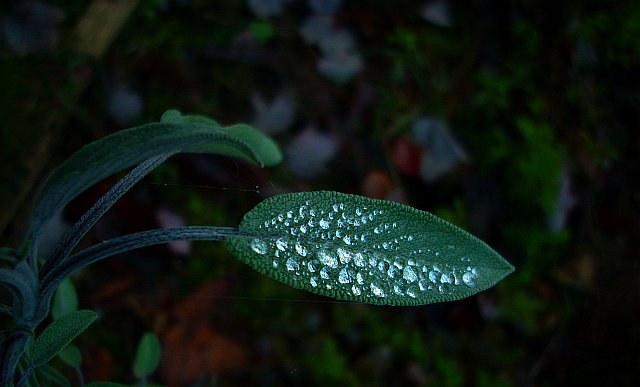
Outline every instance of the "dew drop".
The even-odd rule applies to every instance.
[[[452,286],[448,283],[444,283],[440,285],[439,285],[438,289],[440,293],[445,294],[450,294],[451,292],[451,288]]]
[[[276,240],[276,245],[277,249],[283,251],[287,249],[288,245],[286,241],[282,238]]]
[[[324,219],[321,219],[319,222],[320,227],[325,230],[329,228],[329,222]]]
[[[299,264],[295,259],[291,258],[289,258],[286,263],[287,270],[292,271],[296,271],[300,269],[300,265]]]
[[[354,285],[352,287],[352,293],[356,296],[360,296],[361,294],[361,290],[358,286]]]
[[[362,210],[358,208],[356,208],[355,212],[357,216],[361,216],[362,214]]]
[[[257,238],[252,240],[250,244],[252,249],[257,253],[261,255],[263,255],[267,253],[267,243],[262,240]]]
[[[307,255],[307,250],[305,246],[303,246],[300,242],[296,242],[295,247],[296,252],[303,257]]]
[[[343,240],[345,244],[350,245],[351,243],[351,237],[348,235],[344,237]]]
[[[361,271],[356,274],[356,279],[357,283],[361,285],[364,284],[365,281],[364,276]]]
[[[317,278],[315,277],[311,277],[310,279],[310,283],[313,287],[317,287],[318,283],[317,282]]]
[[[308,223],[308,225],[310,228],[314,228],[316,223],[314,219],[312,218],[311,218]]]
[[[309,215],[313,217],[317,216],[316,215],[316,211],[315,209],[311,209],[310,211],[309,209]]]
[[[330,278],[329,274],[331,269],[327,266],[325,266],[320,272],[320,276],[324,279],[328,279]]]
[[[470,287],[474,287],[477,285],[478,281],[478,276],[472,272],[466,272],[463,276],[463,281],[466,285]]]
[[[436,283],[440,278],[440,272],[435,270],[429,272],[429,278],[431,282]]]
[[[333,204],[333,206],[332,207],[334,212],[338,212],[339,209],[339,205],[337,204]]]
[[[332,285],[330,284],[326,284],[326,288],[330,290],[332,289]]]
[[[410,266],[406,266],[404,269],[403,274],[403,278],[410,283],[415,281],[419,279],[418,278],[417,274],[414,269]]]
[[[285,215],[281,213],[281,214],[278,215],[277,218],[279,222],[282,222],[284,220],[285,216]]]
[[[383,272],[387,271],[389,269],[389,265],[386,261],[382,261],[378,263],[378,269]]]
[[[426,280],[420,280],[418,284],[421,291],[427,291],[430,285],[429,284]]]
[[[273,260],[272,263],[273,268],[277,269],[279,266],[279,262],[277,260]]]
[[[339,273],[339,277],[338,278],[339,282],[344,284],[349,283],[352,281],[352,277],[347,268],[343,268]]]
[[[349,252],[342,248],[338,248],[337,251],[337,253],[341,263],[345,264],[351,261],[351,255]]]
[[[363,267],[366,265],[366,262],[364,257],[362,253],[359,252],[354,255],[353,260],[356,266]]]
[[[374,296],[383,298],[384,296],[385,298],[385,293],[383,289],[375,283],[371,283],[370,285],[371,291],[372,292]]]
[[[380,227],[379,226],[375,228],[374,231],[375,234],[380,234],[382,231]]]
[[[329,252],[323,249],[318,251],[317,255],[320,261],[323,265],[328,266],[332,268],[337,268],[338,266],[338,261],[336,257],[334,256]]]
[[[393,267],[392,267],[387,270],[387,275],[391,278],[395,278],[395,277],[398,273],[398,271]]]
[[[308,266],[308,270],[313,273],[314,272],[318,271],[319,267],[319,262],[315,260],[311,260],[313,261],[309,261]]]
[[[403,296],[404,294],[401,287],[397,285],[394,285],[394,292],[396,295]]]
[[[300,232],[302,233],[306,233],[307,231],[307,226],[305,225],[301,225],[300,228]]]
[[[418,288],[414,286],[409,286],[411,287],[407,288],[406,294],[410,297],[413,298],[417,298],[418,292]]]
[[[442,273],[440,280],[441,283],[447,283],[449,284],[455,282],[451,273]]]

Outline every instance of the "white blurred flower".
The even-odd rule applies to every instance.
[[[159,225],[163,228],[182,227],[186,225],[185,221],[177,214],[171,210],[164,208],[160,208],[156,214],[156,218]],[[170,250],[175,254],[185,256],[190,254],[191,250],[191,245],[190,241],[183,240],[181,241],[172,241],[167,244]]]
[[[338,143],[335,138],[325,134],[319,133],[314,127],[307,127],[288,145],[286,150],[287,162],[292,172],[296,175],[300,177],[309,179],[314,177],[323,171],[326,163],[330,161],[335,155],[338,148]]]
[[[317,67],[319,72],[326,77],[338,83],[344,83],[361,71],[363,63],[360,55],[356,50],[355,40],[352,34],[343,29],[339,29],[332,32],[320,41],[320,48],[323,53],[323,57],[319,61]]]
[[[321,41],[326,38],[332,33],[334,24],[332,16],[322,15],[314,15],[309,17],[308,17],[300,28],[300,33],[305,41],[310,44],[320,44]]]
[[[446,174],[459,163],[467,160],[467,155],[463,147],[452,135],[449,130],[441,121],[426,117],[419,117],[413,123],[412,130],[417,143],[423,147],[423,152],[420,171],[420,175],[423,180],[427,182],[433,182]]]
[[[248,0],[247,4],[251,11],[257,16],[261,18],[265,18],[273,16],[278,16],[282,14],[285,5],[292,0]]]
[[[309,6],[315,14],[322,15],[327,15],[335,13],[342,5],[342,0],[308,0]]]
[[[252,95],[251,100],[255,113],[255,117],[253,122],[253,126],[265,133],[272,135],[281,133],[287,129],[292,125],[295,118],[295,105],[292,97],[286,93],[279,93],[271,103],[267,103],[261,95],[256,93]]]
[[[125,126],[131,124],[141,113],[143,109],[143,103],[142,98],[139,93],[123,86],[116,86],[115,90],[111,93],[109,102],[108,111],[109,116],[113,119],[116,124],[120,126]]]
[[[58,24],[64,19],[64,13],[58,8],[41,1],[24,1],[19,3],[4,17],[3,30],[4,38],[11,48],[22,54],[48,52],[55,49],[59,39],[59,35],[57,29]]]
[[[575,206],[577,202],[577,198],[573,193],[571,187],[571,178],[568,166],[565,162],[562,169],[558,191],[556,198],[554,212],[548,219],[548,227],[551,232],[559,232],[565,229],[568,216],[571,211]]]
[[[445,1],[439,0],[430,3],[424,6],[421,11],[420,14],[422,18],[432,23],[441,27],[451,27],[452,25],[450,13],[449,3]]]
[[[327,56],[320,59],[317,65],[318,70],[321,74],[337,83],[343,83],[351,79],[355,75],[361,71],[362,67],[362,59],[360,55],[356,53],[343,53],[343,54],[331,56]]]

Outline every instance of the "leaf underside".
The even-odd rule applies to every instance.
[[[236,125],[228,127],[222,127],[212,120],[202,116],[182,116],[177,110],[170,110],[163,117],[163,122],[148,124],[117,132],[87,145],[75,153],[55,170],[48,179],[36,201],[33,224],[31,231],[32,238],[37,239],[48,220],[72,199],[87,188],[110,175],[137,164],[151,157],[164,153],[178,152],[195,153],[214,153],[237,156],[261,166],[270,166],[279,163],[282,157],[279,150],[273,141],[258,131],[246,125]]]
[[[338,299],[374,304],[393,305],[420,305],[461,299],[490,288],[515,269],[485,243],[463,230],[429,213],[401,204],[335,192],[320,191],[286,194],[272,197],[262,202],[246,214],[239,227],[240,231],[262,236],[254,238],[232,237],[226,240],[228,247],[237,257],[263,274],[297,288]]]

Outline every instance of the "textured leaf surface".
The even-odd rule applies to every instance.
[[[490,288],[515,269],[486,244],[465,231],[428,213],[401,204],[334,192],[321,191],[279,195],[265,200],[245,215],[239,230],[261,237],[230,237],[226,243],[234,254],[261,273],[295,287],[334,298],[376,304],[399,305],[418,305],[460,299]]]
[[[169,111],[163,118],[165,122],[148,124],[117,132],[87,145],[75,153],[55,170],[49,178],[36,201],[32,231],[32,237],[37,239],[47,221],[73,198],[90,186],[112,174],[137,164],[153,156],[169,152],[205,153],[220,153],[238,156],[262,166],[276,164],[281,158],[278,148],[270,139],[256,130],[247,126],[240,128],[231,127],[225,128],[219,126],[215,121],[198,116],[183,120],[177,111]]]
[[[69,313],[56,320],[47,327],[35,341],[31,355],[34,365],[39,366],[46,363],[59,353],[70,344],[72,340],[88,327],[98,316],[95,312],[88,310],[82,310]]]
[[[134,375],[138,378],[144,378],[151,375],[158,367],[161,357],[161,349],[160,342],[154,334],[150,333],[146,333],[143,337],[138,347],[133,369]]]

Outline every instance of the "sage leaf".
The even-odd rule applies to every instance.
[[[70,366],[76,368],[81,366],[82,360],[82,355],[78,347],[72,344],[70,344],[58,354],[59,358],[65,363]]]
[[[35,372],[37,379],[47,386],[52,386],[71,387],[71,383],[69,381],[65,376],[55,369],[47,365],[43,365],[45,366],[38,367]]]
[[[44,227],[51,217],[72,199],[87,188],[112,174],[137,164],[157,154],[172,152],[232,154],[262,166],[272,165],[281,161],[281,155],[276,145],[267,137],[249,126],[223,128],[212,120],[205,122],[201,119],[198,123],[179,121],[175,121],[176,112],[172,112],[169,116],[168,122],[152,123],[117,132],[87,145],[83,147],[52,172],[36,201],[30,237],[31,241],[37,241]]]
[[[515,269],[486,244],[465,231],[429,213],[401,204],[335,192],[320,191],[278,195],[261,202],[245,215],[239,227],[240,231],[257,237],[229,237],[226,241],[228,247],[238,258],[263,274],[297,288],[334,298],[373,304],[396,305],[418,305],[462,299],[491,287]]]
[[[82,310],[69,313],[52,322],[35,340],[31,354],[31,360],[36,367],[46,363],[58,354],[71,343],[72,340],[82,332],[97,319],[98,315],[94,312],[90,310]]]
[[[161,346],[159,341],[153,333],[147,332],[142,338],[137,350],[133,370],[136,377],[140,379],[146,378],[155,372],[159,364],[161,357]]]

